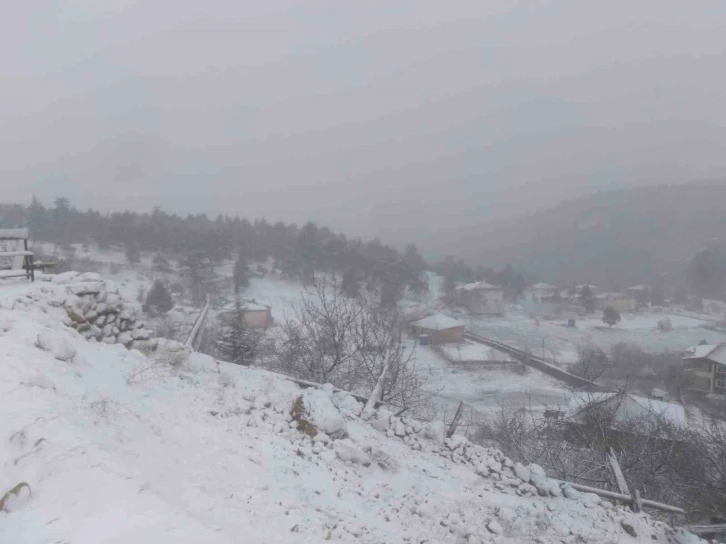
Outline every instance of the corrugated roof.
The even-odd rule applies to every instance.
[[[417,321],[412,324],[412,325],[423,328],[434,330],[446,330],[464,325],[455,319],[442,314],[436,314]]]

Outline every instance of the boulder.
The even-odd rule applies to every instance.
[[[522,464],[518,462],[514,464],[514,472],[517,477],[522,481],[526,483],[530,481],[530,471]]]
[[[324,432],[330,437],[334,439],[347,437],[347,430],[344,418],[333,404],[329,394],[319,389],[308,389],[302,394],[303,404],[307,412],[307,418],[312,425],[316,428],[318,432]],[[142,331],[136,330],[131,333],[132,337]]]
[[[67,287],[68,291],[78,296],[92,294],[98,294],[101,290],[105,288],[105,284],[102,282],[90,282],[86,283],[76,283],[72,284]]]
[[[87,272],[79,275],[75,277],[75,282],[102,282],[103,280],[99,274],[95,272]]]
[[[424,426],[422,432],[424,437],[435,442],[436,444],[440,445],[444,445],[445,440],[446,436],[446,428],[444,423],[440,421],[433,421]]]
[[[571,500],[580,500],[581,496],[580,492],[572,487],[566,484],[562,484],[561,488],[563,493],[565,497]]]
[[[498,521],[494,520],[493,520],[487,525],[487,529],[492,533],[499,535],[503,534],[503,529],[501,525]]]
[[[143,329],[136,329],[130,332],[131,337],[135,340],[148,340],[150,337],[150,331]]]
[[[68,338],[57,332],[48,329],[40,332],[37,338],[37,346],[41,349],[50,353],[58,360],[65,361],[71,361],[76,354],[76,349]]]
[[[340,460],[356,464],[360,464],[364,466],[369,466],[371,463],[371,459],[363,450],[350,439],[343,439],[334,442],[334,448],[335,453]]]
[[[72,271],[54,275],[50,281],[55,284],[65,284],[70,282],[74,280],[79,274],[78,272]]]

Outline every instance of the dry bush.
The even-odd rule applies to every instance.
[[[579,361],[569,368],[572,373],[592,381],[596,381],[613,389],[619,389],[627,385],[629,390],[636,391],[646,395],[654,388],[662,389],[677,398],[683,385],[683,364],[679,354],[672,352],[653,354],[645,352],[635,345],[624,343],[613,344],[608,354],[598,347],[591,345],[581,346],[579,350]]]
[[[292,420],[297,422],[297,429],[301,432],[313,438],[318,434],[318,430],[314,424],[308,420],[309,414],[304,404],[303,396],[301,394],[294,402],[291,412]]]
[[[710,419],[695,428],[678,427],[655,412],[623,421],[614,417],[615,408],[625,394],[625,389],[613,397],[614,404],[595,404],[581,417],[573,417],[563,420],[544,419],[530,410],[504,406],[488,417],[481,416],[478,425],[472,427],[468,434],[473,441],[498,448],[515,461],[540,464],[552,477],[618,492],[618,486],[607,459],[609,448],[614,450],[631,492],[637,489],[644,498],[684,507],[692,520],[706,520],[726,508],[726,428]]]
[[[399,414],[406,412],[429,417],[432,406],[431,396],[424,388],[424,377],[417,369],[413,350],[404,343],[401,320],[396,310],[384,310],[363,297],[353,298],[344,295],[336,285],[330,286],[318,281],[295,310],[295,316],[282,321],[276,331],[276,350],[268,360],[275,369],[292,376],[318,383],[330,383],[341,389],[366,395],[372,392],[385,368],[386,372],[380,388],[380,400],[396,408]]]

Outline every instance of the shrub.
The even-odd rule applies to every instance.
[[[151,289],[146,297],[145,305],[145,311],[156,314],[165,314],[173,307],[174,303],[169,292],[160,280],[156,280]]]

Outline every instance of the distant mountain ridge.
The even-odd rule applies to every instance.
[[[638,283],[661,283],[674,286],[683,282],[688,262],[698,250],[711,243],[720,243],[726,240],[726,180],[718,181],[701,181],[676,185],[661,185],[598,193],[568,201],[521,218],[498,222],[483,223],[447,233],[432,242],[429,248],[438,251],[443,250],[476,265],[497,266],[509,264],[527,271],[532,278],[563,284],[590,282],[605,288],[623,287]]]

